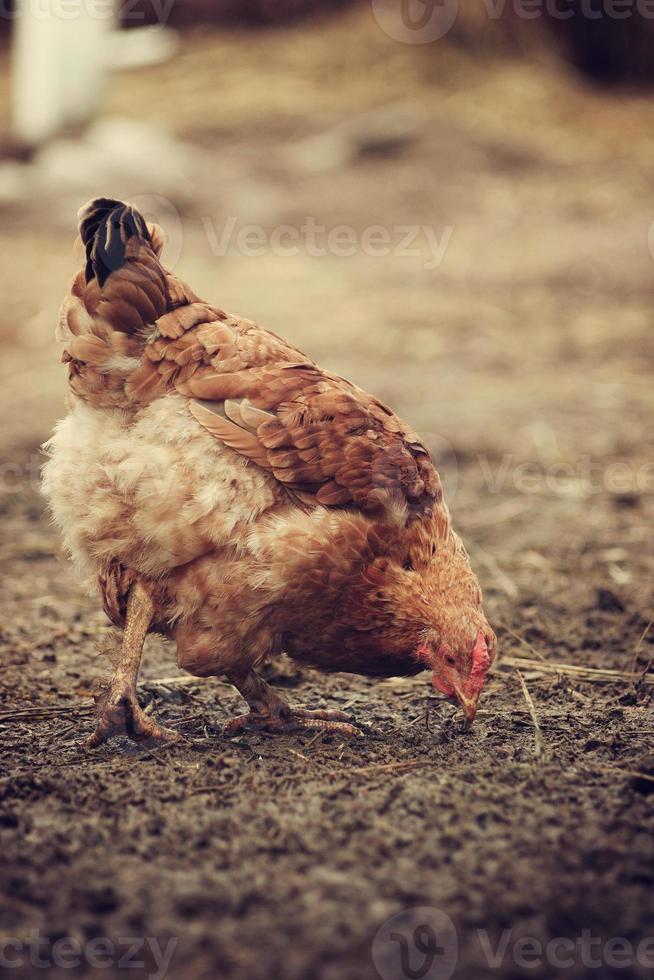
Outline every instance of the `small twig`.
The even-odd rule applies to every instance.
[[[547,662],[545,655],[530,643],[522,636],[513,630],[504,623],[500,626],[508,633],[542,661]]]
[[[392,772],[409,771],[417,768],[436,764],[435,760],[428,760],[414,760],[385,764],[372,764],[367,766],[345,769],[328,771],[329,777],[349,776],[365,774],[371,772]]]
[[[642,683],[647,683],[649,673],[651,668],[654,663],[654,656],[648,662],[640,675],[639,679],[636,684],[636,688],[639,688]],[[650,693],[649,699],[651,702],[652,693]]]
[[[199,718],[205,718],[207,714],[206,708],[204,709],[175,719],[175,724],[184,724],[188,722],[193,721]]]
[[[654,775],[649,774],[636,771],[629,770],[623,769],[619,767],[615,767],[612,771],[616,771],[622,773],[631,777],[641,779],[650,782],[654,782]]]
[[[359,694],[355,694],[346,701],[345,703],[340,706],[340,710],[347,710],[359,701],[360,701],[363,695]]]
[[[500,660],[500,666],[510,666],[542,673],[552,673],[569,675],[576,677],[580,680],[592,681],[600,683],[614,683],[618,681],[633,682],[638,681],[641,677],[641,673],[632,673],[606,668],[594,668],[577,665],[563,664],[555,662],[542,662],[525,658],[508,655],[503,655]],[[643,683],[654,685],[654,676],[647,676],[641,679]]]
[[[148,755],[160,765],[173,771],[175,771],[173,766],[171,765],[169,761],[164,759],[159,756],[153,751],[145,746],[141,744],[140,747],[141,751]]]
[[[54,733],[54,737],[58,738],[62,738],[63,736],[68,735],[69,732],[78,728],[78,723],[76,721],[71,724],[65,727],[64,729]]]
[[[168,683],[164,683],[161,681],[151,682],[145,681],[141,686],[141,690],[147,691],[150,686],[154,687],[157,689],[154,693],[158,696],[160,696],[160,689],[172,695],[174,692],[173,686]],[[192,701],[201,706],[207,708],[207,703],[195,694],[188,690],[183,690],[181,692],[186,699]]]
[[[321,737],[324,733],[324,729],[318,729],[315,735],[305,744],[305,748],[309,748],[313,746]]]
[[[21,708],[5,712],[0,714],[0,722],[19,720],[24,718],[35,720],[40,716],[46,718],[60,714],[86,713],[94,710],[93,706],[81,705],[68,705],[66,706],[37,707],[29,708]]]
[[[417,724],[419,721],[424,719],[425,715],[418,715],[412,720],[406,723],[403,722],[399,725],[394,727],[389,731],[388,735],[393,735],[398,732],[403,731]]]
[[[516,674],[519,680],[524,698],[534,727],[535,757],[540,758],[543,754],[544,748],[544,744],[540,725],[533,700],[522,675],[518,670]]]
[[[600,773],[621,774],[633,778],[638,778],[650,782],[654,782],[654,775],[649,773],[645,773],[635,770],[624,769],[619,766],[606,765],[604,766],[593,767],[592,773]]]
[[[191,788],[185,791],[185,794],[187,797],[196,795],[207,792],[211,792],[215,790],[224,790],[225,789],[224,785],[218,784],[212,785],[207,785],[195,788]]]
[[[499,565],[493,556],[487,553],[477,545],[476,551],[476,555],[487,568],[494,577],[498,585],[510,598],[514,599],[519,595],[519,590],[513,581],[509,576]]]
[[[638,641],[635,648],[631,668],[632,673],[636,672],[637,663],[641,647],[649,631],[653,624],[654,620],[650,620]],[[648,671],[652,661],[650,661],[644,673]]]

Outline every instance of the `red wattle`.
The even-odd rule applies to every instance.
[[[475,644],[472,653],[472,659],[471,678],[480,679],[482,683],[490,666],[490,656],[483,632],[479,630]]]
[[[449,685],[444,680],[434,673],[432,676],[432,681],[434,688],[446,696],[451,697],[454,693],[454,689]]]

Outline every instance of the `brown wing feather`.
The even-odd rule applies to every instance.
[[[427,452],[415,433],[381,402],[341,378],[324,372],[289,344],[255,326],[197,302],[165,313],[156,323],[158,337],[145,347],[141,364],[127,379],[126,392],[131,399],[143,404],[173,389],[187,397],[195,420],[226,445],[268,471],[298,500],[326,506],[352,505],[369,512],[404,502],[413,513],[428,510],[441,499],[440,481]]]
[[[380,402],[341,379],[321,372],[313,364],[269,364],[221,373],[223,362],[219,353],[201,365],[185,386],[193,399],[222,404],[225,417],[214,423],[210,409],[193,413],[197,419],[226,443],[272,473],[285,487],[328,507],[352,504],[370,512],[402,499],[413,512],[428,509],[441,499],[440,484],[435,469],[418,437]]]
[[[230,420],[222,417],[197,401],[190,401],[190,412],[204,428],[227,446],[265,469],[269,468],[265,451],[259,442],[256,436],[241,427]]]
[[[329,506],[351,505],[368,512],[404,504],[412,514],[428,511],[441,500],[440,481],[427,452],[415,433],[384,404],[340,377],[324,372],[300,351],[272,333],[203,303],[190,288],[166,271],[160,263],[161,237],[132,206],[109,199],[96,199],[81,212],[80,234],[86,253],[86,266],[74,283],[60,319],[59,333],[66,346],[71,386],[82,396],[103,405],[146,404],[172,391],[186,397],[193,417],[217,439],[274,476],[296,500]]]

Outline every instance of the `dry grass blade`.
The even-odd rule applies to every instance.
[[[215,791],[224,791],[224,785],[218,784],[211,784],[185,790],[185,796],[189,797],[206,793],[211,793]]]
[[[0,713],[0,722],[19,720],[23,719],[36,720],[42,718],[46,719],[61,714],[79,714],[92,712],[94,709],[92,705],[76,705],[72,704],[64,706],[45,706],[29,708],[18,708]]]
[[[523,646],[530,651],[543,662],[547,662],[544,654],[536,648],[518,633],[502,622],[501,627],[503,629]]]
[[[495,580],[497,587],[511,598],[515,599],[518,595],[518,588],[509,576],[499,565],[493,556],[484,551],[484,550],[477,545],[476,552],[476,556],[486,567],[491,575]]]
[[[544,749],[544,743],[541,729],[534,703],[525,681],[521,673],[516,670],[516,673],[519,680],[524,698],[534,727],[534,732],[535,754],[537,758],[542,757]]]
[[[627,672],[606,668],[594,668],[577,665],[544,662],[510,655],[502,655],[499,666],[506,666],[543,673],[549,673],[572,676],[580,680],[600,683],[633,682],[640,681],[649,685],[654,685],[654,676],[641,677],[640,673]]]
[[[632,672],[636,672],[637,663],[642,645],[650,630],[654,621],[650,620],[640,637],[635,648],[631,668]],[[648,671],[650,665],[649,663],[644,673]]]
[[[633,779],[638,779],[647,782],[654,782],[654,776],[650,773],[637,770],[633,770],[614,765],[605,765],[592,768],[591,774],[620,774]],[[581,775],[586,775],[580,770],[575,770]]]
[[[170,763],[169,761],[159,756],[153,751],[149,748],[141,744],[140,747],[140,751],[145,754],[149,756],[158,764],[163,767],[174,771],[174,767]]]
[[[367,773],[400,772],[410,771],[417,768],[436,764],[433,760],[408,760],[402,762],[373,764],[366,766],[329,771],[329,776],[332,777],[362,775]]]
[[[653,775],[635,770],[622,769],[621,767],[614,767],[612,771],[619,772],[632,778],[654,783],[654,775]]]

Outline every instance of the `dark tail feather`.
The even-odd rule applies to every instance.
[[[79,212],[79,232],[86,251],[86,265],[85,274],[87,282],[95,276],[101,288],[111,272],[121,268],[127,262],[126,251],[127,242],[132,238],[137,237],[152,247],[151,237],[144,219],[140,213],[130,205],[111,199],[99,198],[89,202]]]

